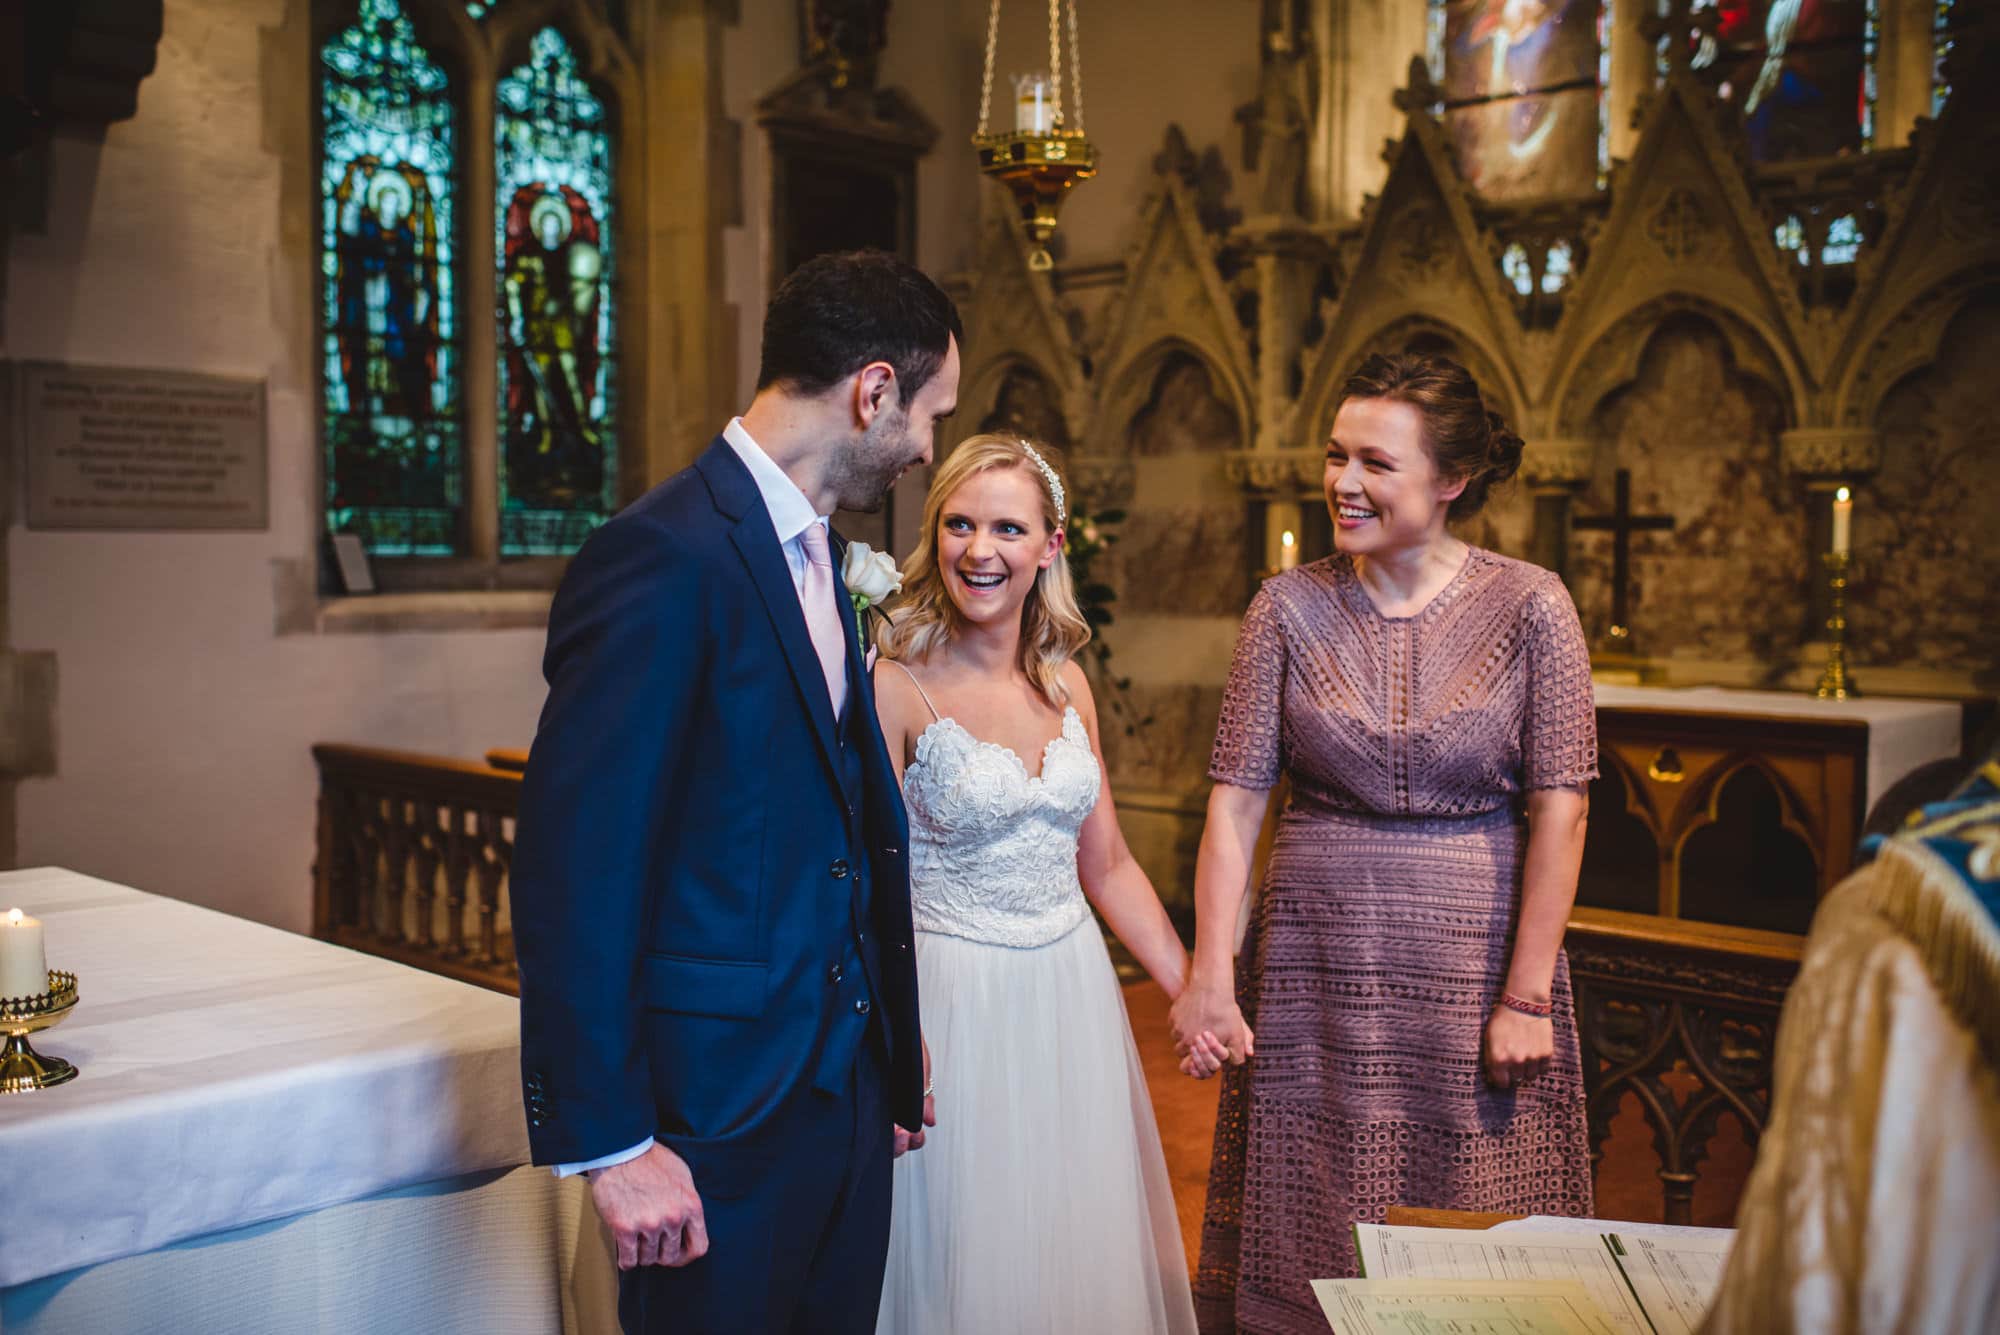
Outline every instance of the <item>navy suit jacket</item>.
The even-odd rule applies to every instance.
[[[900,1125],[919,1126],[922,1081],[907,861],[907,817],[884,744],[852,619],[847,616],[848,748],[860,767],[860,808],[855,811],[829,695],[769,513],[749,472],[720,437],[697,461],[602,526],[575,557],[552,606],[544,669],[550,688],[524,778],[511,888],[521,998],[523,1074],[534,1162],[585,1162],[655,1137],[691,1161],[699,1191],[768,1160],[777,1112],[825,1076],[871,1022],[883,1024],[890,1058],[889,1108]]]

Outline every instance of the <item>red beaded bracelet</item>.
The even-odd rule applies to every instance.
[[[1544,1002],[1538,1003],[1523,999],[1508,992],[1503,992],[1499,1000],[1500,1005],[1522,1014],[1537,1018],[1548,1018],[1553,1015],[1553,1002]]]

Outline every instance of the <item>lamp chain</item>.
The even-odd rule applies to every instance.
[[[1053,125],[1059,129],[1064,127],[1062,96],[1062,63],[1060,13],[1061,0],[1049,0],[1049,35],[1052,97],[1051,108]]]
[[[1074,129],[1079,134],[1084,133],[1080,48],[1076,9],[1078,0],[1068,0],[1068,21],[1070,41],[1070,61],[1073,92]]]
[[[990,97],[996,58],[997,36],[1001,0],[991,0],[982,85],[981,108],[977,134],[983,136],[987,135],[990,109]]]

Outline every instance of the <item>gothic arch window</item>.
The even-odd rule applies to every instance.
[[[579,73],[573,51],[558,29],[547,26],[532,36],[529,59],[500,78],[496,119],[494,213],[500,269],[498,304],[503,334],[500,368],[501,556],[565,555],[616,509],[617,500],[616,357],[613,267],[616,258],[612,143],[605,105]]]
[[[624,54],[590,0],[541,7],[525,17],[511,0],[320,0],[317,42],[323,503],[326,531],[359,534],[385,588],[542,585],[623,498],[620,322],[614,294],[621,256],[616,95],[587,76],[569,17],[588,24],[596,53]]]
[[[329,531],[359,533],[370,550],[387,555],[455,554],[462,525],[465,426],[460,375],[455,209],[461,134],[453,83],[394,0],[361,0],[354,22],[320,48],[320,217],[323,384],[321,424]]]

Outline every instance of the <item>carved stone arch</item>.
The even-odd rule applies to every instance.
[[[1959,314],[1978,301],[2000,296],[2000,262],[1967,268],[1929,288],[1881,322],[1859,346],[1861,350],[1845,370],[1835,395],[1836,421],[1843,426],[1863,428],[1877,424],[1883,402],[1898,384],[1936,363],[1941,355],[1944,337]]]
[[[1089,435],[1092,449],[1102,449],[1128,425],[1139,404],[1132,402],[1134,374],[1143,377],[1139,394],[1148,393],[1165,344],[1178,343],[1207,366],[1215,386],[1236,414],[1245,445],[1252,438],[1257,418],[1249,348],[1191,196],[1177,177],[1162,176],[1159,189],[1144,213],[1125,261],[1126,279],[1108,314],[1098,381],[1106,387],[1095,414],[1096,425]]]
[[[1436,341],[1450,345],[1447,354],[1464,365],[1476,380],[1490,408],[1500,412],[1518,432],[1525,424],[1527,401],[1515,369],[1500,352],[1465,327],[1428,312],[1411,312],[1388,319],[1369,333],[1346,343],[1335,355],[1321,359],[1301,401],[1309,407],[1297,421],[1315,434],[1298,444],[1317,447],[1330,428],[1342,386],[1366,358],[1375,352],[1404,351]]]
[[[1715,327],[1730,350],[1732,366],[1765,382],[1777,395],[1784,408],[1786,426],[1799,423],[1808,394],[1801,370],[1783,350],[1783,342],[1750,314],[1703,295],[1675,291],[1631,307],[1605,322],[1583,345],[1583,353],[1560,372],[1551,397],[1555,434],[1566,439],[1585,435],[1593,411],[1609,394],[1638,378],[1644,355],[1659,327],[1674,316],[1693,313]]]
[[[1612,171],[1610,212],[1596,231],[1589,262],[1578,277],[1557,327],[1544,402],[1552,407],[1557,432],[1566,434],[1575,425],[1568,416],[1577,369],[1602,351],[1605,334],[1635,311],[1663,303],[1694,303],[1729,315],[1718,326],[1746,325],[1782,366],[1789,420],[1795,425],[1807,412],[1810,382],[1817,378],[1821,340],[1810,334],[1794,274],[1787,269],[1754,193],[1741,139],[1724,131],[1713,96],[1683,71],[1675,71],[1647,104],[1633,156]],[[1747,342],[1732,329],[1731,340],[1741,355]]]
[[[989,429],[992,418],[1007,409],[1003,399],[1011,383],[1024,374],[1044,384],[1050,397],[1049,409],[1060,426],[1060,435],[1030,428],[1026,433],[1040,442],[1065,451],[1072,450],[1079,436],[1066,408],[1063,377],[1044,357],[1022,349],[1006,347],[983,359],[977,372],[964,383],[960,395],[960,408],[954,419],[962,418],[968,428],[958,434],[960,438]]]
[[[1028,268],[1031,248],[1012,212],[988,208],[970,292],[961,303],[965,332],[960,411],[954,415],[948,437],[951,444],[976,431],[992,412],[1009,375],[1024,366],[1045,380],[1054,394],[1070,443],[1082,440],[1090,412],[1089,387],[1070,327],[1069,314],[1046,275]]]
[[[1185,337],[1170,334],[1126,358],[1106,380],[1106,388],[1094,417],[1092,434],[1083,447],[1092,454],[1119,455],[1126,451],[1125,436],[1139,415],[1153,399],[1161,373],[1177,355],[1191,358],[1205,369],[1213,389],[1236,417],[1236,439],[1215,444],[1216,451],[1247,449],[1253,437],[1254,419],[1248,387],[1235,379],[1215,351]]]

